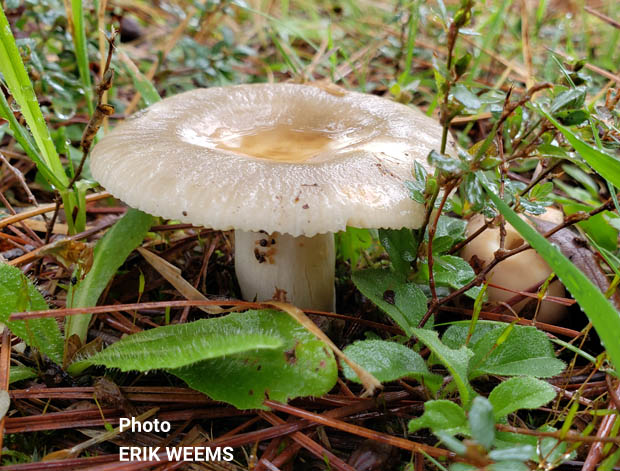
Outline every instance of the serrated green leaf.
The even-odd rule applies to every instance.
[[[511,378],[503,382],[494,388],[489,395],[489,400],[493,406],[495,416],[496,420],[505,417],[511,413],[521,409],[535,409],[546,404],[555,398],[556,394],[552,386],[545,382],[529,376]]]
[[[351,359],[382,382],[387,382],[406,377],[414,378],[420,381],[436,383],[441,380],[441,376],[430,373],[422,357],[411,349],[398,343],[380,340],[364,340],[355,342],[344,349],[344,353]],[[342,366],[345,377],[350,380],[359,383],[359,377],[344,363]]]
[[[421,429],[427,428],[431,429],[433,433],[443,432],[450,435],[469,435],[469,429],[467,419],[465,412],[460,406],[453,402],[448,400],[431,400],[424,403],[424,412],[422,416],[411,420],[408,425],[409,433],[414,433]]]
[[[54,362],[61,364],[63,352],[63,338],[57,323],[54,318],[41,318],[26,320],[7,321],[9,317],[13,312],[44,310],[49,308],[43,297],[29,279],[17,268],[0,261],[0,321],[8,326],[12,333],[23,340],[26,344],[38,350],[46,355]]]
[[[470,361],[474,354],[472,350],[464,346],[457,350],[449,348],[440,341],[437,332],[423,329],[415,328],[413,333],[436,357],[451,373],[460,395],[462,404],[467,407],[475,393],[468,381],[468,370]]]
[[[240,409],[266,408],[262,405],[265,398],[283,402],[295,397],[304,396],[320,396],[328,392],[336,383],[338,370],[336,362],[330,350],[318,339],[285,313],[272,310],[262,310],[228,315],[239,319],[244,332],[254,326],[269,335],[277,335],[282,339],[283,345],[277,349],[250,351],[204,361],[186,367],[168,370],[173,374],[186,381],[189,386],[206,394],[216,400],[227,402]]]
[[[412,335],[414,327],[416,327],[426,312],[426,297],[420,289],[415,284],[407,282],[404,277],[390,270],[370,269],[353,273],[352,279],[358,289],[402,328],[408,336]]]
[[[495,438],[495,422],[493,412],[493,407],[489,400],[481,396],[476,396],[473,401],[468,416],[468,421],[472,437],[487,450],[490,450]]]

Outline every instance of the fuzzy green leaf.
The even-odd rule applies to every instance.
[[[457,350],[449,348],[439,340],[437,332],[424,329],[414,328],[413,333],[425,346],[429,348],[438,359],[450,372],[460,394],[462,403],[467,408],[474,394],[473,390],[468,382],[468,371],[470,361],[474,354],[470,349],[464,346]]]
[[[49,308],[43,297],[29,279],[17,268],[4,263],[0,262],[0,322],[5,323],[14,334],[20,338],[28,345],[37,349],[58,364],[62,363],[63,347],[63,338],[57,323],[54,318],[43,318],[24,320],[8,321],[9,315],[15,312],[44,310]]]
[[[448,400],[433,400],[425,402],[424,406],[425,410],[422,416],[409,422],[408,427],[410,433],[414,433],[420,429],[427,428],[431,429],[433,433],[443,432],[452,435],[460,434],[465,435],[469,434],[469,428],[465,412],[460,406],[453,402]]]
[[[564,368],[564,363],[560,360],[556,359],[552,345],[546,335],[534,327],[514,325],[507,337],[500,345],[495,345],[505,330],[507,324],[484,321],[478,321],[469,345],[475,354],[470,363],[469,379],[473,379],[484,374],[495,374],[509,376],[529,375],[535,377],[549,377],[559,374]],[[444,342],[453,347],[464,345],[469,325],[468,321],[451,326],[444,335]]]
[[[275,349],[282,346],[283,341],[278,335],[270,333],[260,325],[247,325],[241,316],[227,316],[213,319],[202,319],[191,323],[163,326],[130,335],[115,343],[104,350],[84,360],[76,362],[74,368],[80,369],[86,365],[103,365],[109,368],[117,368],[123,371],[138,371],[145,372],[151,370],[177,368],[193,364],[203,360],[232,355],[250,350]]]
[[[525,376],[523,377],[517,377],[508,379],[495,387],[488,397],[493,407],[496,420],[505,417],[509,414],[520,409],[535,409],[546,404],[555,398],[556,394],[552,386],[548,383],[532,377]]]
[[[406,377],[411,377],[420,380],[426,379],[435,382],[440,377],[429,372],[422,357],[411,349],[398,343],[380,340],[365,340],[356,342],[344,348],[344,353],[351,359],[382,382],[387,382]],[[346,378],[359,383],[359,378],[347,365],[343,363],[343,372]]]
[[[390,270],[371,269],[353,273],[352,278],[357,288],[376,305],[396,322],[405,332],[408,336],[412,335],[414,329],[419,323],[426,311],[426,297],[421,290],[415,284],[406,282],[404,277]]]
[[[493,412],[493,407],[489,400],[481,396],[479,396],[473,399],[471,408],[468,415],[469,423],[472,437],[487,450],[490,450],[495,438],[495,424]]]
[[[337,364],[330,350],[318,339],[286,314],[278,311],[264,310],[230,314],[226,319],[232,318],[246,332],[252,330],[278,336],[284,344],[279,348],[267,350],[249,351],[203,361],[186,367],[168,370],[185,381],[189,386],[208,395],[214,399],[230,403],[240,409],[264,408],[263,401],[266,397],[273,400],[283,402],[295,397],[304,396],[320,396],[328,392],[337,381]]]

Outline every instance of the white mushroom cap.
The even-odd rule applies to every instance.
[[[526,291],[537,283],[541,283],[548,278],[552,271],[544,259],[534,249],[528,249],[497,264],[488,274],[487,279],[494,284],[509,289],[519,291]],[[499,226],[491,226],[466,245],[461,252],[462,258],[477,264],[486,265],[494,259],[494,254],[500,247],[500,231]],[[543,299],[536,320],[547,323],[557,323],[563,318],[566,312],[566,306]],[[506,223],[505,250],[512,250],[522,245],[525,241],[512,225]],[[512,292],[490,286],[487,290],[490,302],[506,302],[516,294]],[[558,224],[563,221],[562,211],[549,207],[544,214],[535,217]],[[485,223],[484,216],[476,214],[469,220],[466,231],[468,236],[475,232]],[[555,280],[549,285],[546,295],[561,297],[565,296],[564,287],[559,280]],[[518,314],[530,301],[531,297],[516,304],[513,308]],[[533,223],[522,215],[522,219],[531,224]]]
[[[114,195],[132,206],[152,214],[221,230],[266,231],[308,236],[343,230],[348,226],[371,228],[420,227],[424,217],[424,207],[412,200],[403,182],[413,179],[412,172],[415,159],[425,165],[429,151],[440,147],[441,128],[434,120],[407,106],[374,96],[352,92],[333,94],[314,86],[291,84],[255,84],[192,90],[163,100],[130,118],[101,140],[92,151],[90,164],[93,176]]]

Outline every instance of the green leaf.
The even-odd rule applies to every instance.
[[[31,82],[22,60],[3,9],[0,4],[0,70],[11,94],[17,103],[31,131],[40,153],[46,164],[51,170],[57,179],[65,188],[69,181],[65,173],[49,132],[47,125],[42,113]]]
[[[231,314],[225,318],[238,318],[241,331],[246,332],[251,329],[280,337],[284,345],[276,349],[251,351],[203,361],[190,366],[169,370],[173,374],[186,381],[189,386],[206,394],[216,400],[227,402],[240,409],[250,409],[265,408],[262,404],[266,397],[273,400],[283,402],[295,397],[304,396],[321,396],[329,391],[337,381],[337,364],[331,352],[324,344],[285,313],[272,310],[263,310]]]
[[[49,308],[43,297],[29,279],[17,268],[0,261],[0,321],[8,326],[12,333],[23,340],[29,346],[35,348],[46,355],[57,364],[62,364],[63,348],[63,338],[57,323],[54,318],[41,318],[25,320],[8,321],[9,316],[15,312],[45,310]]]
[[[478,97],[471,91],[462,84],[457,84],[452,88],[451,93],[454,98],[468,109],[472,111],[477,111],[482,105],[482,103]]]
[[[496,449],[489,452],[489,458],[496,461],[506,461],[510,460],[519,461],[525,461],[529,460],[532,455],[535,451],[535,448],[531,445],[520,445],[512,447],[500,449]]]
[[[517,461],[500,461],[492,464],[488,467],[489,471],[530,471],[530,467],[525,464],[525,463]]]
[[[351,227],[347,227],[346,231],[336,233],[336,245],[338,254],[345,260],[350,260],[352,268],[355,268],[362,252],[366,249],[372,246],[373,239],[368,229],[362,229]]]
[[[411,263],[415,258],[415,253],[417,249],[417,244],[415,238],[411,229],[403,228],[398,230],[388,229],[379,229],[379,238],[382,245],[388,253],[393,266],[396,272],[403,276],[407,276],[411,270]]]
[[[36,164],[38,169],[42,176],[46,179],[48,183],[53,185],[60,189],[64,188],[64,184],[53,172],[47,164],[42,158],[34,143],[31,136],[18,121],[10,107],[4,94],[0,92],[0,116],[8,121],[13,136],[32,161]]]
[[[609,223],[608,218],[614,214],[608,211],[604,211],[576,224],[587,233],[595,242],[608,250],[615,251],[618,244],[618,230]],[[594,207],[573,202],[563,205],[564,212],[569,216],[579,211],[591,211]]]
[[[475,277],[475,273],[467,261],[459,257],[451,255],[444,255],[434,258],[433,271],[436,285],[450,287],[456,289],[460,288],[471,281]],[[429,272],[427,264],[422,264],[416,276],[416,282],[427,283],[429,280]]]
[[[496,420],[505,417],[511,413],[521,409],[535,409],[546,404],[555,398],[556,394],[552,386],[546,382],[540,380],[529,376],[511,378],[503,382],[494,388],[489,395],[489,400],[493,406],[495,416]]]
[[[429,372],[422,357],[411,349],[398,343],[380,340],[364,340],[355,342],[344,349],[344,353],[351,359],[382,382],[387,382],[406,377],[414,378],[420,381],[426,379],[435,384],[440,377]],[[343,363],[343,373],[347,379],[359,383],[359,378],[347,365]]]
[[[564,285],[578,302],[594,326],[616,370],[620,368],[620,344],[617,340],[617,332],[620,332],[620,317],[617,311],[594,284],[560,252],[558,248],[550,243],[532,227],[524,221],[490,190],[486,181],[481,180],[489,196],[494,202],[506,219],[535,250],[542,256]],[[483,178],[482,174],[478,174],[478,178]],[[617,172],[620,178],[620,167]]]
[[[564,136],[587,163],[604,178],[608,180],[617,187],[620,187],[620,160],[592,146],[579,138],[568,128],[562,125],[548,113],[539,107],[534,107],[537,111],[548,119]]]
[[[125,68],[131,78],[135,88],[140,94],[145,105],[149,106],[161,100],[160,96],[153,84],[145,77],[133,63],[124,62]]]
[[[69,292],[67,298],[69,307],[88,307],[96,305],[99,297],[118,269],[124,262],[127,257],[143,240],[153,221],[153,217],[136,209],[129,209],[125,215],[98,241],[94,249],[93,262],[92,268],[82,281],[78,283],[75,289]],[[66,324],[67,335],[77,334],[83,342],[85,339],[91,315],[77,315],[67,317]]]
[[[467,223],[466,221],[460,218],[456,218],[443,215],[439,218],[433,243],[433,253],[440,253],[448,251],[453,245],[465,239],[465,230]],[[428,234],[426,238],[428,241]]]
[[[497,345],[498,340],[504,331],[505,324],[487,333],[471,347],[474,351],[475,355],[471,362],[470,379],[486,374],[493,374],[509,376],[526,375],[537,377],[549,377],[559,374],[565,367],[564,363],[556,358],[550,341],[544,333],[531,326],[515,326],[501,345]]]
[[[449,156],[444,155],[432,149],[428,157],[428,161],[432,166],[445,172],[450,174],[454,174],[466,169],[466,165],[459,160]]]
[[[425,428],[430,428],[434,434],[441,432],[451,435],[469,435],[469,428],[465,412],[460,406],[453,402],[448,400],[431,400],[424,403],[424,412],[422,416],[411,420],[408,425],[409,433],[414,433],[419,430]]]
[[[411,336],[414,330],[426,312],[426,297],[421,290],[415,284],[407,282],[404,277],[390,270],[376,269],[370,269],[353,273],[352,279],[359,291],[389,316],[405,331],[406,335]]]
[[[460,395],[462,404],[466,407],[469,405],[471,399],[475,393],[468,382],[468,370],[470,361],[474,354],[470,349],[464,346],[457,350],[449,348],[439,340],[437,332],[423,329],[415,328],[413,331],[414,335],[425,345],[450,372],[456,385]]]
[[[16,366],[11,366],[10,373],[9,383],[12,383],[23,380],[37,377],[37,373],[32,369],[25,366],[19,365],[14,365]]]
[[[473,401],[468,416],[470,429],[472,437],[487,450],[490,450],[495,438],[495,423],[493,411],[493,407],[489,400],[481,396],[476,396]]]
[[[554,99],[551,104],[550,109],[551,114],[555,115],[558,111],[565,110],[574,110],[582,107],[585,101],[586,95],[586,86],[580,86],[569,89],[561,93],[556,97]]]
[[[191,365],[203,360],[217,358],[253,350],[275,349],[284,345],[281,337],[270,332],[258,323],[254,325],[248,323],[243,316],[228,316],[214,319],[202,319],[191,323],[163,326],[130,335],[115,343],[104,350],[84,360],[76,362],[72,367],[77,370],[90,365],[103,365],[109,368],[117,368],[123,371],[138,371],[143,372],[159,369],[170,369]]]

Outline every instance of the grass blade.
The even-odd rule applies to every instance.
[[[63,188],[63,184],[56,176],[43,159],[32,141],[31,137],[16,118],[7,101],[3,93],[0,93],[0,116],[7,121],[14,137],[26,153],[35,163],[37,168],[48,182],[59,188]]]
[[[80,77],[83,87],[88,106],[89,114],[92,115],[94,111],[92,84],[90,74],[86,35],[84,25],[84,18],[82,0],[72,0],[71,5],[73,21],[73,36],[75,49],[75,53]]]
[[[156,89],[150,81],[142,74],[138,68],[122,49],[118,48],[117,50],[119,58],[124,65],[132,80],[135,88],[140,94],[145,104],[149,106],[161,99]]]
[[[582,140],[568,128],[562,125],[548,113],[539,107],[534,107],[538,112],[549,120],[564,136],[574,148],[589,165],[604,178],[617,187],[620,187],[620,160],[594,147]]]
[[[94,306],[103,291],[118,269],[124,262],[127,257],[143,240],[152,223],[153,217],[136,209],[129,209],[125,215],[114,225],[96,245],[94,251],[93,265],[90,271],[74,290],[68,294],[68,304],[72,307],[85,307]],[[81,315],[67,317],[66,332],[67,338],[76,333],[84,343],[87,331],[91,315]]]
[[[480,182],[493,202],[504,217],[535,250],[542,256],[564,285],[578,302],[581,308],[585,312],[595,328],[615,368],[620,371],[620,344],[617,340],[617,332],[620,332],[620,316],[618,312],[586,275],[571,263],[563,254],[532,227],[518,216],[500,197],[493,193],[486,178],[483,174],[476,174]]]
[[[25,68],[2,6],[0,6],[0,70],[13,97],[16,101],[31,131],[38,148],[43,159],[59,181],[66,187],[69,181],[65,173],[41,111],[31,82]]]

